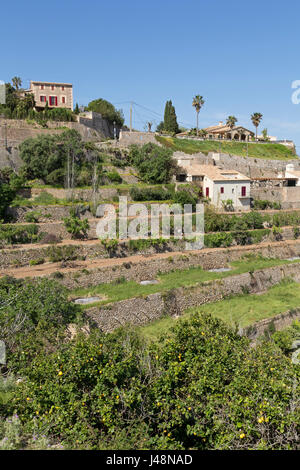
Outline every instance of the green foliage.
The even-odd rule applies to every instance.
[[[205,246],[210,247],[222,247],[220,246],[226,247],[232,245],[233,241],[233,236],[229,233],[212,233],[210,234],[205,234],[204,238],[204,242]]]
[[[64,448],[77,449],[241,449],[292,449],[297,443],[296,429],[300,419],[297,415],[294,386],[298,371],[275,344],[270,342],[251,348],[247,339],[239,337],[234,330],[226,326],[223,322],[208,315],[195,314],[188,320],[179,321],[173,330],[156,344],[147,345],[142,337],[132,330],[121,329],[107,335],[95,329],[87,338],[80,336],[47,355],[40,354],[27,365],[22,366],[22,373],[27,379],[20,383],[8,407],[9,416],[16,410],[28,432],[48,428],[52,437],[62,442]]]
[[[191,195],[191,191],[186,190],[182,189],[184,190],[179,190],[175,192],[174,198],[174,202],[182,205],[183,207],[185,204],[189,204],[192,205],[194,209],[197,202],[197,198],[192,194]]]
[[[25,164],[24,170],[27,178],[30,179],[41,178],[48,184],[62,186],[66,179],[68,172],[67,168],[74,173],[75,184],[80,173],[85,169],[89,172],[89,182],[91,182],[95,161],[100,162],[100,153],[93,143],[87,143],[83,142],[79,133],[74,130],[67,130],[60,134],[48,135],[41,135],[34,138],[26,139],[20,146],[20,156]]]
[[[176,114],[174,106],[173,107],[172,102],[171,100],[166,102],[164,114],[163,130],[171,134],[175,134],[179,132],[179,128],[178,126]]]
[[[63,246],[51,246],[47,248],[47,255],[49,259],[49,261],[53,263],[62,261],[66,261],[73,260],[77,259],[76,247],[69,245],[65,245]]]
[[[158,184],[169,183],[173,174],[174,174],[175,170],[174,162],[172,158],[172,151],[160,147],[151,143],[149,143],[142,146],[132,145],[130,148],[129,158],[131,162],[137,169],[142,180],[150,184]]]
[[[113,183],[120,184],[122,183],[122,179],[118,172],[116,171],[106,172],[106,177]]]
[[[267,200],[255,200],[254,199],[253,204],[254,209],[259,210],[273,209],[277,210],[281,209],[281,204],[276,202],[272,202]]]
[[[29,223],[38,223],[39,219],[40,213],[36,211],[30,211],[32,212],[27,212],[25,215],[25,221]]]
[[[38,232],[38,226],[34,224],[26,225],[18,225],[8,224],[6,225],[0,225],[0,242],[7,244],[18,244],[33,243],[39,241],[41,236]]]
[[[77,216],[75,211],[71,209],[70,212],[70,216],[63,219],[66,230],[71,234],[72,238],[87,238],[87,232],[90,226],[87,218],[85,219],[81,219]]]
[[[155,136],[156,140],[166,147],[174,151],[181,151],[190,154],[201,152],[207,154],[210,152],[219,152],[219,142],[211,140],[198,141],[190,139],[181,139],[169,137]],[[274,160],[288,160],[298,158],[293,151],[293,150],[281,144],[269,143],[264,144],[254,143],[248,143],[248,156],[254,158],[258,158]],[[226,153],[232,155],[247,156],[247,144],[240,142],[222,142],[222,153]]]
[[[116,110],[116,108],[109,102],[101,98],[89,102],[91,103],[88,104],[87,110],[96,112],[102,115],[102,117],[106,119],[112,123],[115,121],[118,126],[122,126],[124,123],[124,118],[122,110]]]
[[[24,179],[15,174],[12,169],[8,168],[0,169],[0,221],[1,219],[5,220],[6,216],[7,209],[16,196],[17,192],[22,186],[24,183]]]
[[[36,280],[24,281],[24,282],[9,278],[2,278],[0,281],[0,290],[1,306],[0,323],[1,339],[4,340],[7,348],[7,362],[9,368],[21,367],[21,364],[28,364],[38,351],[45,347],[44,352],[51,351],[50,343],[57,341],[58,335],[60,331],[63,333],[67,324],[72,321],[76,320],[79,310],[77,306],[68,301],[66,289],[55,281],[41,278]]]
[[[155,187],[151,187],[139,188],[135,186],[133,186],[130,190],[130,194],[131,198],[135,201],[158,201],[169,200],[173,198],[175,194],[171,191],[162,187],[160,188]]]

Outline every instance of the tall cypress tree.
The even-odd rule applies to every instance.
[[[164,114],[164,130],[173,134],[174,133],[178,133],[179,128],[178,126],[175,108],[172,104],[172,100],[170,100],[166,102]]]

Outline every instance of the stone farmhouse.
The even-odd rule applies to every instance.
[[[218,125],[205,128],[204,130],[206,131],[208,139],[218,139],[229,140],[244,141],[248,141],[256,135],[251,131],[241,126],[235,126],[232,128],[226,125],[225,126],[221,120]]]
[[[214,165],[201,165],[194,159],[183,159],[178,161],[179,170],[176,177],[177,182],[190,182],[199,185],[202,195],[210,199],[212,204],[218,208],[222,208],[226,201],[231,200],[234,210],[241,211],[250,210],[250,187],[251,179],[237,171],[233,170],[226,170]]]
[[[43,110],[48,102],[49,108],[65,108],[73,110],[73,88],[72,84],[66,83],[47,82],[37,81],[30,81],[30,89],[24,90],[24,94],[28,94],[30,93],[34,95],[35,103],[35,110]]]

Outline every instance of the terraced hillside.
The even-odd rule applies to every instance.
[[[162,145],[171,149],[174,151],[180,151],[189,154],[194,154],[200,152],[207,154],[210,152],[218,152],[247,157],[247,144],[240,142],[221,142],[221,147],[219,141],[211,141],[207,140],[201,141],[168,137],[156,136],[156,140]],[[248,157],[272,160],[286,160],[297,159],[298,157],[293,151],[293,150],[281,144],[274,144],[270,143],[262,144],[249,142],[248,147]]]

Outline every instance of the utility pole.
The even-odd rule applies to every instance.
[[[130,108],[130,132],[132,132],[132,103],[131,101]]]

